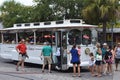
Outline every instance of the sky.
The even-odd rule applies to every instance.
[[[33,0],[15,0],[16,2],[20,2],[22,4],[27,5],[25,6],[33,5],[33,1],[32,3]],[[0,0],[0,5],[2,5],[4,1],[11,1],[9,0]]]

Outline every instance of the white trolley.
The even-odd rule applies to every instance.
[[[14,60],[18,60],[18,54],[15,48],[21,38],[24,38],[26,40],[27,48],[27,52],[30,58],[26,59],[26,62],[30,63],[43,64],[43,59],[40,58],[41,52],[41,50],[45,41],[48,41],[52,47],[53,51],[52,60],[53,58],[53,64],[56,64],[57,62],[56,56],[55,56],[58,44],[63,51],[60,51],[61,55],[61,70],[66,70],[70,67],[72,67],[72,64],[70,63],[71,59],[71,54],[67,54],[68,52],[71,48],[73,44],[75,44],[81,46],[81,66],[88,66],[89,54],[91,52],[95,53],[95,44],[97,40],[97,33],[96,28],[97,26],[85,24],[84,23],[81,19],[71,19],[69,20],[52,21],[44,22],[25,23],[21,24],[14,24],[14,26],[10,28],[5,28],[0,30],[1,41],[0,48],[0,55],[2,58]]]

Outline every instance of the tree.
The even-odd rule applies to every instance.
[[[34,22],[49,21],[56,20],[69,19],[82,18],[81,13],[81,11],[84,5],[83,0],[35,0],[33,1],[37,4],[33,6],[25,6],[19,3],[15,2],[15,0],[11,0],[9,1],[4,2],[4,3],[0,8],[2,15],[0,15],[0,20],[2,20],[3,24],[6,27],[10,27],[14,25],[12,24],[19,23]]]
[[[83,0],[34,0],[37,5],[34,7],[34,9],[36,13],[34,15],[34,19],[39,19],[36,21],[43,21],[56,20],[69,19],[82,18],[81,13],[81,11],[84,5],[83,2]]]
[[[118,0],[93,0],[89,1],[89,0],[87,1],[90,2],[88,6],[85,6],[85,7],[82,12],[83,14],[83,18],[84,18],[86,22],[93,24],[102,24],[103,26],[103,39],[104,37],[103,42],[106,42],[106,26],[108,22],[111,23],[109,22],[114,22],[116,19],[116,12],[118,8],[118,4],[117,6],[118,2]]]
[[[3,23],[3,24],[7,29],[7,27],[11,27],[14,25],[12,24],[19,23],[23,23],[28,22],[32,19],[31,18],[32,7],[21,5],[23,4],[18,3],[13,0],[9,1],[5,1],[1,7],[0,6],[1,13],[0,18]]]

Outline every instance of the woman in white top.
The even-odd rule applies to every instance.
[[[96,45],[97,49],[95,57],[96,59],[95,63],[96,65],[97,70],[96,68],[97,71],[97,74],[95,74],[99,77],[101,77],[101,72],[102,60],[102,52],[100,47],[100,43],[97,43]]]

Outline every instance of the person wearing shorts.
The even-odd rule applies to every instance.
[[[24,38],[23,40],[22,38],[20,42],[16,47],[16,49],[19,54],[18,59],[19,60],[17,64],[16,70],[19,71],[19,66],[21,65],[22,70],[24,71],[24,62],[27,56],[27,51],[26,53],[27,48],[25,42]]]
[[[20,53],[19,52],[18,60],[25,60],[26,59],[26,55],[24,55]],[[27,53],[23,53],[25,54]]]
[[[50,47],[48,42],[46,42],[44,47],[42,49],[41,57],[43,55],[44,56],[44,60],[42,68],[42,72],[44,72],[45,65],[48,63],[49,73],[51,73],[51,69],[52,59],[51,58],[52,50],[51,45]]]
[[[78,74],[79,78],[81,76],[80,73],[80,55],[78,54],[78,50],[76,49],[76,45],[73,45],[72,49],[70,51],[72,57],[71,62],[73,65],[73,77],[77,76],[76,75],[76,66],[77,64]]]
[[[90,59],[89,57],[89,66],[88,67],[90,71],[92,76],[96,76],[94,75],[95,67],[95,63],[94,54],[91,52],[89,55]]]
[[[105,55],[107,51],[107,47],[108,47],[107,43],[103,43],[103,45],[101,46],[103,46],[101,50],[102,50],[102,72],[104,73],[106,65],[105,58],[104,60],[105,56]]]
[[[116,71],[118,71],[118,66],[120,59],[120,43],[118,43],[118,44],[115,48],[115,63]]]
[[[102,51],[100,47],[100,43],[97,43],[96,45],[97,49],[95,57],[96,59],[95,63],[96,65],[96,76],[101,77],[101,71],[102,59]]]
[[[46,66],[47,62],[48,64],[52,64],[51,56],[44,56],[44,63]]]

